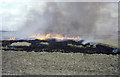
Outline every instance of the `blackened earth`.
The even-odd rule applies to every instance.
[[[66,40],[58,41],[55,39],[40,40],[34,39],[36,40],[2,40],[2,50],[7,51],[23,51],[32,52],[30,51],[39,52],[62,52],[67,53],[71,52],[76,53],[80,53],[95,54],[118,54],[120,53],[118,48],[112,47],[108,45],[97,43],[99,44],[95,43],[89,42],[85,44],[83,44],[84,40],[74,41],[76,40]],[[27,43],[30,45],[25,45],[23,44]],[[21,43],[24,45],[19,45]]]

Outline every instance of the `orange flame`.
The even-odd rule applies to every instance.
[[[73,40],[77,39],[81,40],[80,36],[74,37],[64,37],[63,35],[59,34],[48,34],[44,35],[46,34],[42,35],[39,34],[35,35],[29,36],[29,38],[37,38],[35,39],[43,40],[50,39],[50,38],[63,40],[66,39],[72,39]]]
[[[13,38],[7,39],[2,39],[5,40],[15,40],[14,36]]]

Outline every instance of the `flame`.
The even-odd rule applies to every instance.
[[[15,40],[15,37],[7,39],[2,39],[5,40]]]
[[[81,40],[80,36],[74,37],[64,37],[63,35],[59,34],[52,34],[48,33],[50,34],[43,34],[45,35],[38,34],[30,36],[28,37],[31,38],[35,38],[40,40],[44,40],[52,38],[53,39],[60,39],[58,40],[70,39],[74,40],[77,39]]]

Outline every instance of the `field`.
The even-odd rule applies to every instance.
[[[118,54],[116,55],[97,54],[93,54],[75,53],[70,53],[52,52],[35,52],[17,51],[2,51],[2,72],[4,75],[9,74],[9,75],[13,74],[26,75],[117,75],[119,73],[118,70]],[[108,43],[112,46],[117,46],[116,40],[115,42],[114,40],[112,44],[108,42],[107,41],[107,45]]]

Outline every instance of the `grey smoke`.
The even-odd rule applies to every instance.
[[[20,30],[23,30],[24,34],[27,33],[25,34],[32,33],[41,33],[45,34],[45,33],[62,34],[66,34],[71,36],[78,35],[83,35],[91,33],[95,30],[95,23],[98,17],[99,9],[99,5],[101,4],[97,3],[89,3],[73,2],[74,3],[68,2],[69,3],[63,2],[58,3],[52,2],[48,3],[47,4],[47,8],[46,6],[45,11],[46,12],[42,13],[37,9],[34,10],[34,8],[30,10],[30,12],[28,14],[28,18],[26,22],[25,21],[25,26]],[[31,20],[29,20],[29,16],[33,16],[33,19]]]
[[[118,24],[117,23],[118,18],[117,17],[117,3],[106,3],[82,2],[46,2],[43,10],[41,12],[41,5],[40,7],[39,3],[35,3],[33,7],[29,10],[27,14],[26,19],[23,24],[21,28],[20,27],[18,31],[15,36],[19,38],[24,37],[22,38],[27,37],[30,35],[36,34],[39,33],[45,34],[49,33],[56,34],[61,34],[69,36],[73,36],[82,35],[80,36],[84,39],[92,39],[97,35],[102,35],[115,34],[117,31]]]

